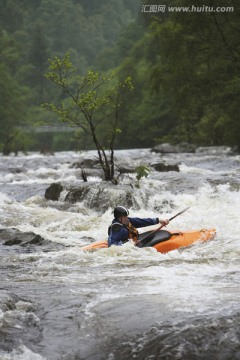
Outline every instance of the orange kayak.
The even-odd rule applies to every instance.
[[[139,240],[141,240],[138,246],[142,248],[143,247],[154,247],[158,252],[165,253],[179,248],[188,246],[198,241],[205,242],[214,238],[216,234],[216,229],[206,229],[187,231],[183,232],[179,231],[172,231],[160,230],[156,232],[150,231],[140,234]],[[82,246],[82,250],[87,251],[95,250],[108,247],[107,239],[102,241],[98,241],[83,247]]]

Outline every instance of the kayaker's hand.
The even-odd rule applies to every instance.
[[[159,220],[159,223],[164,226],[165,226],[169,224],[169,220],[167,219],[163,219],[165,220]]]

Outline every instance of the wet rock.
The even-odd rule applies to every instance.
[[[41,236],[36,234],[32,232],[22,232],[16,229],[12,228],[13,229],[0,229],[0,240],[3,244],[4,245],[10,246],[17,245],[25,246],[29,244],[36,244],[40,245],[45,241]]]
[[[52,183],[49,188],[46,189],[45,194],[45,198],[49,200],[57,201],[59,199],[60,195],[63,190],[63,186],[59,183]]]
[[[88,208],[99,210],[106,210],[110,207],[114,207],[118,204],[122,204],[127,207],[131,207],[133,205],[132,186],[128,185],[121,186],[121,185],[116,186],[108,182],[94,183],[83,183],[79,185],[75,188],[69,190],[65,200],[72,203],[80,202],[84,202]]]
[[[196,150],[196,146],[193,144],[183,142],[177,145],[172,145],[169,143],[165,143],[158,145],[151,149],[152,152],[163,153],[194,153]]]
[[[174,171],[179,172],[180,170],[178,165],[176,164],[166,164],[163,162],[160,163],[152,164],[152,166],[156,171],[163,172]]]
[[[75,188],[73,186],[73,188],[69,190],[65,198],[65,201],[72,203],[83,201],[90,190],[92,185],[91,183],[84,183]]]
[[[35,232],[22,232],[17,229],[13,228],[9,228],[5,229],[0,229],[0,243],[1,243],[6,246],[11,246],[18,245],[22,247],[27,247],[31,245],[35,245],[39,246],[44,247],[45,250],[49,251],[53,249],[56,249],[64,247],[63,245],[53,243],[53,242],[46,240],[39,235],[34,233]]]

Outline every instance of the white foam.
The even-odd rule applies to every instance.
[[[47,359],[39,354],[33,352],[28,348],[24,345],[22,345],[17,348],[11,351],[13,352],[9,353],[4,353],[4,352],[0,350],[0,359],[3,360],[47,360]]]
[[[2,226],[15,227],[22,231],[33,231],[48,240],[59,242],[67,246],[62,251],[44,253],[40,252],[12,255],[3,259],[3,264],[19,263],[22,271],[15,274],[14,281],[33,281],[37,282],[73,284],[74,291],[92,295],[86,307],[89,312],[97,304],[109,299],[132,296],[134,302],[134,296],[157,295],[168,309],[186,312],[208,312],[219,311],[220,308],[227,311],[239,303],[238,288],[239,284],[240,228],[240,192],[232,189],[229,184],[212,186],[207,183],[200,183],[195,193],[165,191],[165,181],[148,178],[140,180],[140,188],[133,189],[134,205],[130,210],[130,216],[169,218],[190,205],[189,210],[172,221],[165,229],[187,230],[207,228],[216,228],[217,235],[215,240],[205,243],[197,243],[187,248],[173,251],[166,254],[157,253],[153,248],[138,249],[129,243],[121,247],[113,247],[93,252],[83,252],[80,247],[90,242],[89,237],[96,241],[106,239],[108,227],[113,219],[113,209],[109,208],[104,213],[90,209],[80,202],[73,205],[65,211],[58,209],[64,207],[63,196],[56,204],[38,196],[34,196],[23,202],[12,201],[7,196],[0,194]],[[56,171],[45,173],[45,169],[41,168],[35,175],[32,171],[30,181],[46,181],[61,174]],[[203,173],[211,176],[211,171],[182,166],[181,171],[199,173],[199,179]],[[67,176],[76,178],[70,170]],[[12,179],[16,180],[16,173]]]

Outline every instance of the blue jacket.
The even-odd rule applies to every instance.
[[[108,246],[115,245],[121,245],[129,240],[129,232],[127,228],[122,224],[116,221],[118,220],[114,219],[112,222],[111,226],[109,227]],[[159,223],[159,219],[157,218],[136,218],[128,217],[128,218],[130,222],[135,228],[139,228],[157,224]]]

